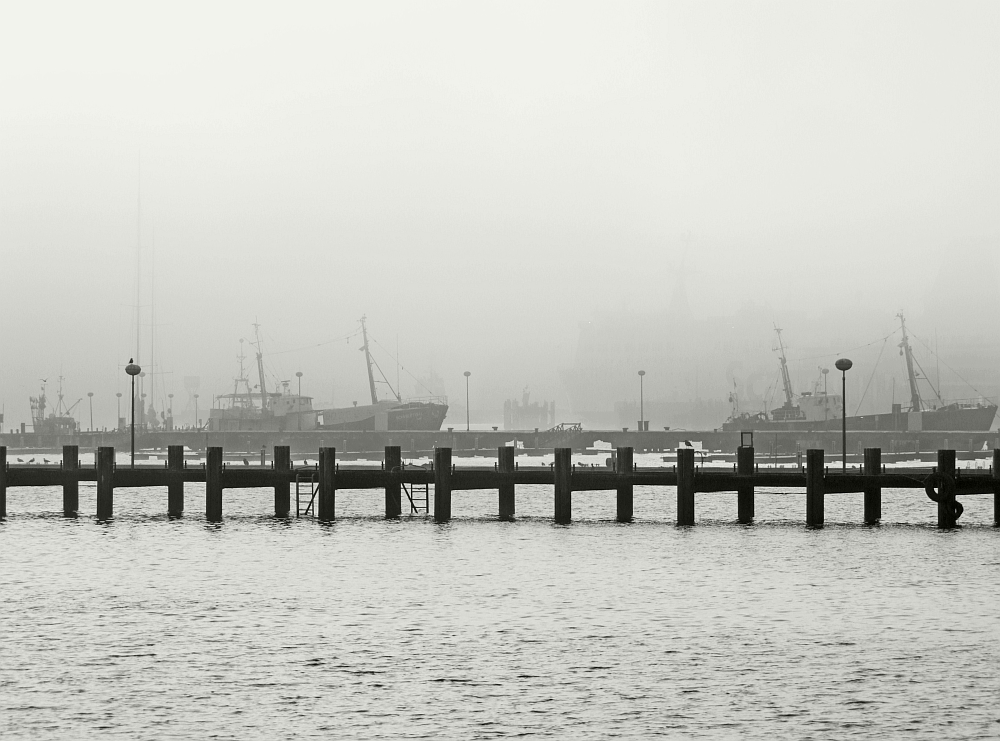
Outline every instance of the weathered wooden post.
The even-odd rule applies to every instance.
[[[515,460],[515,448],[511,446],[498,447],[498,470],[500,474],[500,482],[498,495],[499,519],[506,521],[513,520],[515,513],[515,486],[514,482]]]
[[[743,524],[751,524],[755,516],[755,487],[753,483],[746,483],[740,482],[737,486],[737,522]],[[752,476],[754,472],[754,446],[739,446],[737,450],[737,474],[741,476]]]
[[[937,471],[947,475],[954,479],[956,474],[956,454],[955,450],[942,449],[938,451],[937,458],[938,460]],[[955,528],[957,524],[951,504],[952,503],[942,496],[937,508],[938,512],[938,527],[943,528]]]
[[[825,471],[825,454],[823,449],[808,449],[806,453],[806,526],[822,527],[824,523],[825,515],[824,505],[825,501],[824,479]]]
[[[7,469],[7,450],[6,446],[0,446],[0,519],[6,518],[7,514],[7,478],[8,474]]]
[[[632,522],[633,518],[634,492],[632,477],[634,470],[633,447],[617,447],[615,461],[615,470],[619,478],[616,488],[616,522]]]
[[[451,479],[452,469],[451,456],[452,452],[451,448],[436,447],[434,461],[435,488],[434,497],[434,518],[436,522],[448,522],[451,518]]]
[[[386,446],[384,458],[385,484],[385,519],[399,518],[401,514],[401,479],[402,463],[400,446]]]
[[[993,453],[992,468],[992,476],[996,482],[994,486],[994,524],[1000,527],[1000,449],[994,449]]]
[[[75,517],[79,510],[79,449],[77,445],[63,445],[63,514],[67,517]]]
[[[114,447],[99,447],[97,451],[97,519],[101,520],[113,518],[114,488],[115,452]]]
[[[693,448],[682,448],[677,450],[677,466],[676,519],[677,525],[695,525],[695,454]]]
[[[864,489],[864,523],[870,525],[878,524],[881,517],[881,486],[871,482],[866,482]],[[881,460],[881,448],[865,448],[864,453],[864,476],[878,476],[882,473]]]
[[[184,483],[183,478],[184,462],[183,453],[184,445],[169,445],[168,450],[168,469],[171,473],[168,485],[168,496],[167,511],[168,517],[179,517],[183,515],[184,507]]]
[[[274,470],[279,475],[274,484],[274,517],[287,518],[290,512],[290,482],[286,474],[291,471],[290,446],[274,446]]]
[[[317,508],[317,513],[319,521],[328,522],[335,520],[335,505],[336,487],[335,483],[336,467],[336,449],[332,447],[324,447],[319,449],[319,479],[318,484],[319,488]]]
[[[205,482],[206,504],[206,520],[219,523],[222,519],[223,495],[222,479],[223,469],[223,449],[219,447],[208,447],[206,455]]]
[[[572,520],[572,487],[571,483],[572,469],[572,448],[555,448],[554,453],[554,519],[557,524],[569,524]]]

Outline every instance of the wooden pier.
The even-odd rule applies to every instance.
[[[400,446],[387,446],[381,469],[340,468],[334,447],[320,448],[317,465],[293,468],[288,446],[274,446],[271,467],[224,464],[222,447],[208,447],[205,463],[195,466],[185,465],[182,446],[170,446],[165,466],[117,467],[114,448],[98,447],[93,467],[80,466],[78,446],[64,446],[60,465],[10,465],[5,447],[0,447],[0,519],[7,516],[7,488],[14,487],[62,486],[64,516],[79,515],[79,482],[96,482],[96,517],[101,520],[113,518],[115,489],[141,487],[166,487],[166,512],[173,518],[185,513],[185,483],[204,483],[206,520],[217,522],[223,519],[225,489],[266,488],[273,490],[275,518],[292,517],[291,486],[296,485],[295,517],[302,514],[300,485],[305,481],[308,492],[305,513],[325,522],[335,520],[337,490],[383,490],[385,518],[401,518],[405,493],[412,512],[433,513],[434,520],[445,523],[451,519],[453,492],[472,490],[497,490],[499,520],[515,518],[517,485],[553,486],[553,520],[560,524],[571,524],[574,491],[615,491],[615,515],[618,522],[632,521],[634,486],[671,487],[676,490],[676,524],[686,526],[695,525],[697,493],[730,492],[736,493],[736,523],[753,523],[755,490],[762,487],[803,490],[804,521],[807,526],[818,527],[825,523],[825,495],[836,493],[860,493],[864,523],[875,525],[881,519],[881,494],[883,488],[914,489],[935,499],[939,528],[955,527],[962,508],[956,497],[993,494],[995,524],[1000,526],[1000,449],[993,450],[990,470],[957,470],[955,450],[938,450],[938,465],[931,468],[886,470],[878,448],[865,449],[863,469],[843,472],[838,465],[828,466],[823,450],[807,450],[803,467],[791,469],[762,469],[754,460],[753,447],[739,447],[733,470],[697,466],[694,449],[679,449],[677,465],[671,468],[637,468],[630,447],[617,448],[613,470],[574,466],[571,448],[556,448],[552,466],[517,467],[512,447],[499,447],[495,467],[456,468],[450,448],[436,448],[432,469],[404,465]]]

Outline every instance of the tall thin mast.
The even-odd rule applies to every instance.
[[[259,335],[259,323],[254,323],[255,332],[256,346],[257,352],[256,357],[258,369],[262,409],[266,411],[268,408],[268,399],[266,390],[261,341]]]
[[[372,404],[374,405],[378,404],[378,400],[372,366],[372,361],[368,341],[366,326],[366,316],[361,317],[361,324],[363,335],[363,348],[365,352]]]
[[[781,334],[782,330],[775,325],[774,328],[776,332],[779,344],[780,358],[780,364],[786,402],[787,406],[793,406],[793,393],[784,350]]]
[[[899,346],[903,349],[911,394],[911,411],[922,411],[922,403],[918,388],[916,375],[914,369],[914,363],[911,349],[909,344],[905,326],[905,319],[901,311],[897,316],[901,322],[902,340]]]

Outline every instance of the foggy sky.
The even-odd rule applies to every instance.
[[[502,400],[529,384],[535,395],[567,403],[560,372],[575,364],[581,322],[636,324],[653,315],[665,328],[680,269],[693,318],[740,315],[748,301],[760,306],[763,336],[774,321],[794,328],[803,345],[855,344],[877,338],[901,308],[929,334],[997,346],[1000,173],[1000,7],[995,3],[457,3],[19,5],[0,17],[0,349],[0,393],[10,426],[29,419],[27,400],[42,378],[64,374],[71,402],[93,390],[97,426],[114,424],[114,392],[126,389],[122,365],[133,355],[137,197],[141,190],[144,322],[150,323],[151,266],[155,264],[156,363],[166,388],[183,395],[183,376],[201,376],[202,396],[230,391],[240,341],[258,319],[274,354],[342,337],[367,313],[372,332],[418,376],[434,370],[455,402],[464,396],[463,370],[472,371],[473,406],[501,410]],[[355,340],[272,356],[274,374],[304,373],[303,392],[344,405],[367,395],[363,363]]]

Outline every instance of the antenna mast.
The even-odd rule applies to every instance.
[[[365,353],[370,389],[372,404],[374,405],[378,404],[378,399],[372,365],[372,360],[370,352],[366,327],[366,315],[360,319],[363,336],[363,349]]]
[[[902,340],[899,347],[903,349],[911,395],[911,410],[917,412],[922,411],[922,401],[919,392],[916,375],[914,369],[914,362],[906,331],[904,314],[901,312],[896,316],[900,319],[901,325]]]
[[[793,396],[792,387],[786,361],[785,352],[781,336],[782,329],[778,328],[774,325],[779,345],[780,359],[780,366],[786,402],[786,406],[793,407]]]
[[[260,324],[255,322],[253,326],[255,330],[256,350],[257,350],[256,357],[258,369],[260,390],[261,394],[261,405],[262,411],[268,410],[268,399],[266,389],[261,340],[259,334]]]

